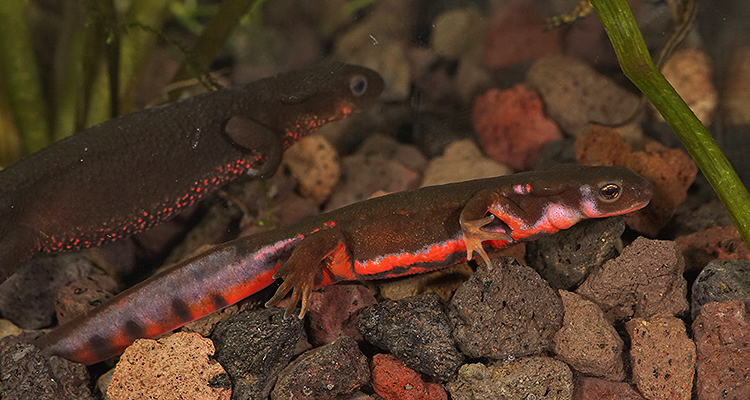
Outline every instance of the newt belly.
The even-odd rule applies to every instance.
[[[326,63],[313,68],[281,74],[245,85],[227,88],[117,118],[76,134],[36,153],[0,172],[0,283],[37,252],[64,251],[95,246],[142,231],[173,216],[185,207],[243,174],[265,177],[272,175],[278,166],[283,150],[327,122],[342,119],[373,103],[385,85],[378,74],[366,68],[336,63]]]
[[[565,229],[584,219],[619,215],[640,209],[649,202],[653,191],[648,181],[623,167],[589,167],[565,165],[553,169],[423,188],[370,199],[275,230],[236,239],[176,265],[120,294],[95,310],[70,322],[41,338],[36,344],[48,353],[87,364],[98,362],[120,353],[137,338],[155,338],[188,322],[240,300],[268,286],[278,277],[284,281],[267,305],[276,305],[291,291],[292,298],[287,315],[301,302],[300,318],[305,314],[311,290],[341,281],[380,279],[414,274],[446,267],[472,258],[475,253],[489,263],[488,252]]]

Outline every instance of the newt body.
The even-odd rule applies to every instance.
[[[375,101],[385,85],[378,74],[366,68],[329,62],[310,69],[289,72],[241,86],[227,88],[117,118],[76,134],[30,156],[0,173],[0,283],[37,252],[64,251],[95,246],[142,231],[178,213],[181,209],[243,174],[252,173],[259,177],[271,176],[278,166],[283,150],[325,123],[347,117]]]
[[[87,364],[95,363],[120,353],[137,338],[153,338],[218,309],[238,301],[268,286],[277,278],[285,280],[267,305],[276,305],[289,291],[293,291],[287,314],[301,301],[300,318],[304,314],[311,290],[345,280],[369,280],[409,275],[446,267],[466,260],[476,252],[487,262],[486,250],[493,250],[565,229],[583,219],[623,214],[645,207],[652,195],[651,185],[643,178],[622,167],[587,167],[567,165],[547,170],[424,188],[370,199],[275,230],[236,239],[179,264],[127,290],[95,310],[42,337],[36,344],[49,353]]]

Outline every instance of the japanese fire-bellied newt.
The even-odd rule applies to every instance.
[[[38,251],[64,251],[95,246],[133,234],[162,222],[205,195],[243,174],[265,177],[272,175],[278,167],[283,150],[325,123],[347,117],[375,101],[384,87],[382,77],[366,68],[338,63],[324,63],[310,69],[288,72],[241,86],[231,87],[120,117],[83,131],[41,150],[0,173],[0,283]]]
[[[652,187],[647,180],[622,167],[590,167],[563,165],[553,169],[423,188],[370,199],[278,229],[234,240],[174,266],[120,294],[95,310],[72,321],[39,339],[37,345],[49,353],[86,364],[92,364],[120,353],[137,338],[153,338],[204,315],[238,301],[272,284],[276,277],[284,281],[267,305],[275,305],[292,290],[292,301],[287,309],[287,315],[301,302],[300,318],[305,314],[311,290],[343,280],[369,280],[421,273],[465,261],[476,253],[488,263],[487,250],[499,249],[513,243],[530,240],[568,228],[582,219],[624,214],[645,207],[652,195]]]

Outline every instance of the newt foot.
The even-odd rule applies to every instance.
[[[483,218],[475,220],[460,220],[460,224],[462,229],[463,239],[466,246],[467,254],[467,260],[471,260],[476,251],[490,269],[491,267],[490,259],[482,246],[482,242],[488,240],[499,240],[512,241],[510,235],[504,232],[490,232],[479,229],[489,224],[497,217],[491,214]]]
[[[302,319],[306,313],[312,289],[315,276],[310,269],[300,268],[296,267],[292,262],[286,261],[273,276],[274,279],[283,279],[282,283],[277,290],[274,295],[265,305],[267,307],[277,307],[290,291],[292,292],[290,301],[285,310],[284,318],[291,317],[296,306],[301,303],[301,309],[298,318]]]

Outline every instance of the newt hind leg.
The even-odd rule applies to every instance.
[[[294,250],[289,258],[274,275],[275,279],[284,279],[272,298],[266,303],[266,307],[278,306],[281,301],[291,292],[291,300],[285,311],[285,318],[290,317],[297,305],[301,302],[301,309],[298,316],[301,320],[306,312],[312,290],[344,280],[353,279],[351,263],[346,248],[343,234],[335,227],[318,231],[304,238]]]

